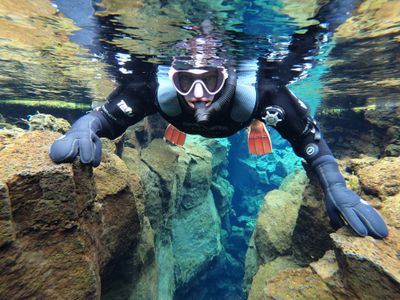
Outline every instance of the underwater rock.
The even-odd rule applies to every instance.
[[[216,256],[220,253],[222,248],[220,240],[220,222],[211,191],[201,205],[197,206],[190,211],[183,210],[174,217],[173,224],[172,239],[173,245],[173,249],[175,261],[175,273],[176,283],[178,287],[186,284],[198,274],[205,270]]]
[[[347,299],[345,300],[357,299],[353,292],[345,286],[341,272],[337,262],[335,254],[333,250],[328,250],[322,258],[317,261],[310,264],[311,269],[324,281],[329,288],[336,299]]]
[[[210,266],[216,256],[220,254],[222,248],[220,240],[221,222],[216,207],[216,201],[211,193],[212,157],[203,145],[194,144],[189,140],[184,147],[173,146],[160,139],[155,139],[139,150],[131,147],[124,147],[122,157],[131,174],[137,174],[141,181],[144,192],[144,200],[143,205],[145,214],[149,219],[155,235],[155,244],[154,252],[156,256],[155,262],[151,261],[151,266],[143,265],[144,274],[135,278],[144,284],[136,287],[131,291],[131,295],[145,295],[145,279],[150,277],[148,289],[152,290],[156,299],[172,299],[175,289],[190,285],[192,280]],[[138,294],[137,288],[142,291]],[[152,277],[155,273],[156,277]]]
[[[228,179],[229,175],[227,168],[228,168],[230,143],[228,139],[209,139],[198,136],[188,136],[187,144],[193,149],[199,148],[200,149],[207,149],[211,153],[212,171],[212,175],[211,188],[218,211],[221,218],[225,216],[231,209],[232,200],[234,193],[234,188]],[[203,154],[203,151],[199,152]]]
[[[0,290],[2,297],[9,299],[35,298],[56,299],[61,295],[66,298],[75,299],[100,299],[100,275],[110,264],[111,256],[122,255],[126,245],[133,243],[138,234],[139,225],[134,217],[136,214],[134,184],[128,178],[116,188],[110,191],[103,190],[96,199],[96,179],[90,168],[79,164],[53,164],[48,155],[48,147],[60,134],[47,131],[34,131],[20,134],[0,151],[0,207],[1,237],[0,258],[2,267],[0,271]],[[114,157],[101,167],[105,173],[118,171],[118,158]],[[123,214],[127,219],[115,215],[116,205],[126,210]],[[114,192],[121,197],[115,197]]]
[[[6,193],[2,194],[9,207],[8,219],[12,226],[11,238],[1,247],[1,266],[0,277],[2,297],[10,299],[15,298],[57,298],[59,294],[67,295],[72,298],[81,299],[95,299],[99,297],[99,266],[93,257],[95,253],[87,231],[81,228],[80,223],[83,219],[83,215],[94,202],[94,183],[88,171],[75,165],[56,165],[51,162],[47,152],[47,145],[59,135],[51,133],[32,132],[20,136],[11,144],[1,151],[0,160],[0,168],[1,180],[6,187]],[[87,188],[78,192],[75,183],[86,183]],[[94,222],[99,221],[95,215]]]
[[[322,257],[327,250],[332,248],[332,244],[330,239],[329,234],[333,230],[330,225],[328,217],[325,211],[323,199],[323,193],[314,174],[309,174],[311,180],[305,187],[302,196],[303,200],[299,209],[295,227],[293,231],[292,240],[292,253],[296,260],[299,264],[306,265],[313,261]]]
[[[263,206],[258,216],[256,227],[251,238],[246,255],[246,265],[244,281],[248,289],[253,277],[261,266],[265,265],[272,261],[278,257],[292,254],[294,237],[293,236],[298,217],[299,210],[303,200],[302,195],[306,184],[308,180],[304,171],[298,171],[289,175],[282,183],[279,189],[268,192],[264,200]]]
[[[223,217],[230,211],[231,207],[232,200],[234,192],[234,189],[228,180],[227,180],[222,177],[216,177],[218,178],[214,179],[211,185],[211,190],[214,196],[216,206],[218,210],[218,212],[221,218]]]
[[[5,147],[11,143],[20,135],[25,132],[22,130],[16,130],[0,129],[0,151],[4,149]]]
[[[261,265],[256,274],[252,280],[252,286],[248,296],[248,300],[253,300],[264,299],[261,296],[266,282],[282,271],[291,268],[298,268],[299,266],[295,263],[291,257],[282,256],[278,257],[269,263]]]
[[[202,204],[203,201],[209,197],[208,192],[211,188],[212,174],[212,164],[211,166],[212,157],[211,153],[206,149],[194,144],[188,143],[185,148],[186,152],[190,157],[189,163],[185,179],[183,183],[183,193],[180,205],[185,209],[190,209]]]
[[[204,269],[221,250],[220,237],[220,221],[210,189],[211,185],[211,154],[203,148],[188,144],[183,148],[169,145],[163,141],[155,139],[141,152],[141,158],[152,171],[156,173],[160,180],[161,202],[157,216],[152,211],[153,218],[159,218],[163,228],[155,228],[162,235],[172,234],[172,244],[175,260],[171,256],[168,261],[175,261],[175,278],[177,286],[188,283],[197,273]],[[156,206],[146,201],[146,205]]]
[[[328,287],[319,276],[312,271],[308,266],[307,268],[287,269],[278,273],[278,274],[266,282],[265,286],[261,293],[261,296],[257,299],[291,299],[302,300],[317,299],[332,300],[336,299]]]
[[[153,172],[159,177],[160,187],[161,199],[155,201],[168,201],[164,204],[160,203],[156,204],[146,203],[153,207],[153,211],[149,213],[153,221],[161,215],[165,218],[172,220],[164,213],[168,210],[171,215],[178,209],[191,209],[201,204],[206,198],[211,185],[211,154],[206,150],[188,145],[184,148],[169,145],[160,139],[156,139],[151,142],[148,147],[142,150],[140,158],[149,168]],[[163,205],[164,215],[160,211]],[[154,182],[149,184],[153,186]],[[146,213],[149,211],[146,207]],[[154,211],[157,206],[158,210]]]
[[[231,146],[229,140],[226,138],[221,138],[211,139],[193,135],[189,135],[186,140],[191,144],[196,145],[200,145],[200,147],[205,148],[212,153],[212,163],[213,175],[217,175],[226,178],[228,174],[225,173],[229,162],[229,157],[228,157]]]
[[[291,236],[293,232],[297,217],[299,205],[300,204],[295,201],[302,198],[296,197],[284,191],[274,190],[267,194],[264,204],[259,214],[255,234],[255,244],[259,252],[260,258],[264,263],[269,261],[279,255],[287,254],[287,253],[291,246]],[[282,218],[282,212],[285,212],[285,218]]]
[[[244,283],[245,290],[248,292],[250,289],[255,276],[259,269],[262,265],[259,258],[256,246],[255,247],[254,236],[254,231],[249,241],[248,246],[246,253],[245,260],[245,272],[243,281]]]
[[[163,138],[165,130],[168,123],[158,114],[154,114],[156,115],[151,115],[134,125],[128,128],[124,135],[125,143],[126,146],[138,149],[144,148],[148,146],[151,141],[155,139],[159,139]]]
[[[400,157],[387,157],[373,162],[369,165],[357,170],[357,175],[359,176],[361,187],[365,193],[374,197],[384,200],[386,197],[393,196],[400,193]]]
[[[285,143],[276,148],[272,154],[261,156],[249,155],[245,141],[247,141],[246,137],[242,133],[235,136],[234,146],[231,152],[231,158],[229,166],[230,178],[232,184],[235,188],[235,193],[240,196],[242,201],[237,205],[242,214],[255,217],[262,204],[262,199],[266,191],[278,188],[283,179],[290,173],[299,168],[299,159],[290,147],[285,147]],[[281,143],[283,139],[277,136],[273,136],[274,145]],[[276,135],[273,131],[271,135]]]
[[[398,177],[399,157],[389,157],[378,159],[366,156],[358,159],[349,159],[340,161],[341,168],[348,184],[380,211],[389,227],[389,238],[378,240],[371,237],[357,237],[346,228],[341,229],[334,233],[329,234],[332,230],[329,225],[323,206],[323,193],[316,184],[315,178],[310,174],[311,182],[304,188],[303,198],[291,240],[285,243],[292,245],[289,253],[296,262],[307,267],[293,271],[280,271],[272,280],[265,275],[264,281],[259,272],[253,280],[251,294],[263,295],[256,299],[271,299],[289,293],[290,297],[297,299],[313,299],[316,292],[309,288],[310,284],[302,281],[301,277],[309,278],[326,293],[326,299],[333,297],[337,299],[398,299],[400,295],[400,263],[398,249],[400,249],[400,193],[399,188],[400,182]],[[254,265],[259,265],[258,272],[270,266],[271,262],[264,262],[262,257],[268,257],[277,252],[271,252],[260,255],[258,246],[263,244],[250,245],[246,260],[246,282],[250,281],[249,276],[256,269]],[[295,286],[288,292],[285,285],[289,285],[292,280]],[[261,251],[271,251],[269,247]],[[265,282],[259,287],[260,282]],[[312,262],[321,257],[318,261]],[[290,181],[285,182],[290,185]]]
[[[71,127],[68,121],[62,118],[57,118],[52,115],[48,114],[43,114],[38,112],[38,113],[28,116],[28,119],[26,120],[29,130],[48,130],[61,133],[63,134],[67,132],[70,128]]]
[[[114,154],[104,152],[100,166],[93,170],[96,189],[96,196],[94,205],[99,212],[101,212],[103,229],[101,235],[102,247],[100,249],[99,261],[102,269],[108,263],[108,268],[112,269],[111,261],[117,258],[122,254],[127,252],[132,243],[136,241],[140,228],[140,223],[136,203],[135,199],[143,197],[141,187],[138,180],[129,176],[129,172],[125,164],[119,157]],[[106,276],[112,270],[105,270],[101,275]]]
[[[272,260],[279,255],[287,255],[292,245],[292,235],[295,228],[298,212],[302,199],[302,190],[307,179],[304,172],[299,172],[288,177],[282,184],[280,189],[268,192],[264,200],[263,206],[258,216],[256,228],[254,234],[254,241],[261,264],[264,264]]]
[[[400,241],[400,229],[390,228],[390,235],[384,240],[376,240],[370,237],[359,238],[344,230],[331,234],[334,244],[334,248],[337,260],[346,286],[352,290],[361,299],[400,299],[400,261],[399,257]]]

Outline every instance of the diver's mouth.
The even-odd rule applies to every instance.
[[[204,102],[205,106],[208,107],[211,105],[212,101],[212,99],[208,98],[196,98],[192,99],[186,100],[188,104],[191,108],[196,108],[196,104],[202,102]]]

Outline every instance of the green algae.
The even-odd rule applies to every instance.
[[[349,108],[324,108],[321,112],[320,114],[325,115],[341,114],[341,113],[349,111],[353,111],[354,112],[359,113],[367,111],[374,111],[377,109],[377,105],[375,104],[371,104],[373,105],[360,106]]]
[[[90,103],[70,102],[63,101],[59,100],[42,100],[22,99],[11,99],[7,100],[0,100],[0,104],[13,105],[17,105],[35,107],[41,106],[42,107],[64,108],[71,109],[90,109],[92,108]]]

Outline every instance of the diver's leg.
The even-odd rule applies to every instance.
[[[304,158],[313,169],[318,177],[325,194],[325,206],[332,225],[336,228],[343,226],[343,220],[360,236],[370,235],[376,238],[383,238],[387,236],[388,232],[386,225],[377,211],[356,194],[346,187],[345,181],[339,170],[337,163],[332,153],[324,139],[315,121],[309,114],[307,106],[290,92],[286,87],[275,87],[264,104],[265,109],[264,118],[267,124],[275,127],[281,135],[289,141],[297,155]]]

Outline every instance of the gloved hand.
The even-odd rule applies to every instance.
[[[102,130],[102,123],[104,123],[104,119],[99,111],[93,111],[88,114],[78,119],[67,133],[63,136],[57,139],[51,146],[49,150],[49,154],[52,160],[57,163],[66,162],[72,162],[79,154],[80,160],[83,164],[90,164],[96,167],[100,164],[102,149],[101,141],[97,134]]]
[[[388,229],[381,215],[371,206],[352,191],[346,187],[345,181],[339,170],[337,163],[333,156],[327,155],[320,157],[313,162],[312,166],[319,178],[325,194],[325,206],[332,225],[335,229],[341,227],[345,223],[351,227],[358,235],[363,236],[369,235],[375,238],[385,238],[388,234]]]

